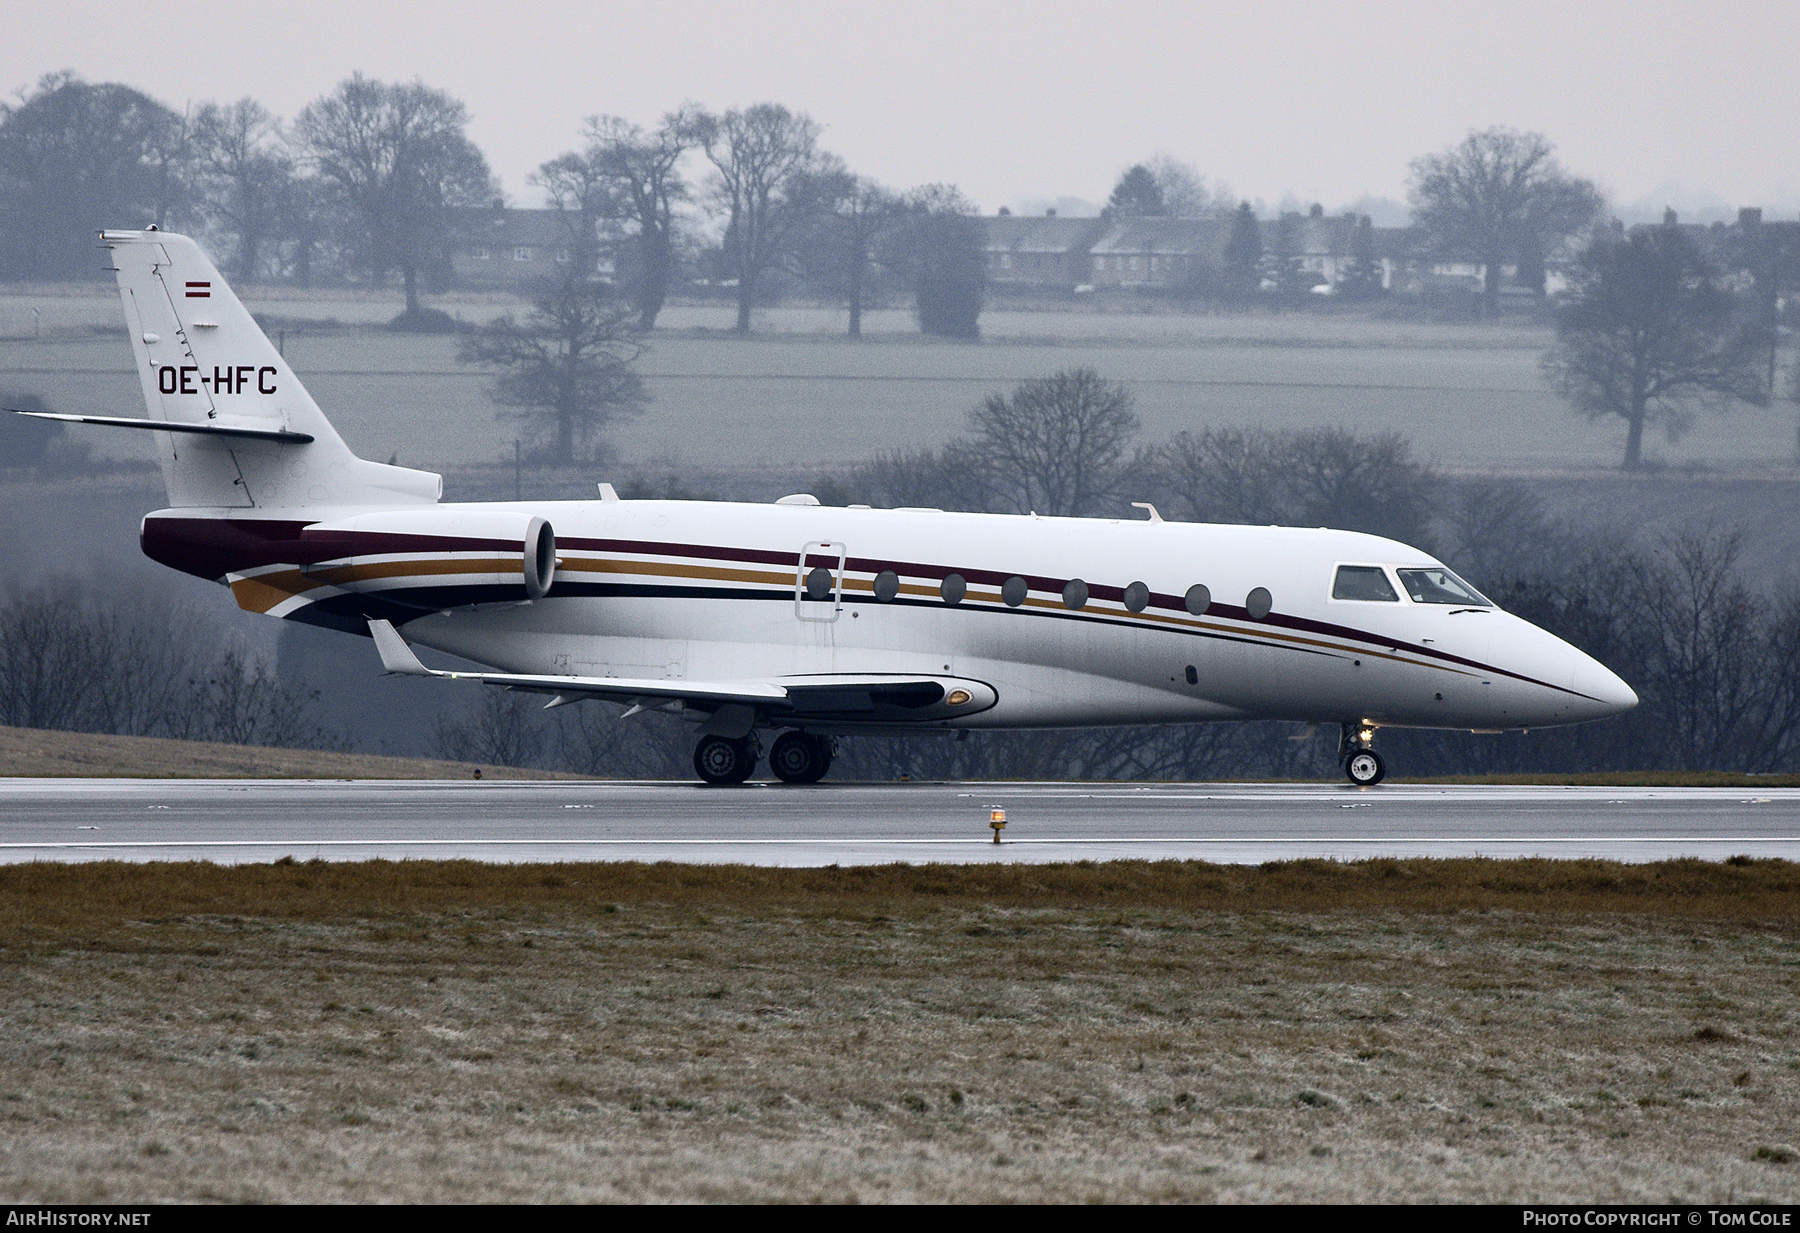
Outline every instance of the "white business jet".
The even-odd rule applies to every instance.
[[[143,519],[142,549],[157,562],[228,586],[242,609],[371,636],[386,670],[542,693],[556,706],[593,699],[678,712],[697,725],[696,772],[709,783],[742,783],[756,769],[766,736],[772,774],[791,784],[820,780],[842,734],[1278,719],[1341,725],[1340,754],[1350,781],[1372,786],[1387,772],[1372,738],[1384,726],[1494,731],[1575,723],[1617,714],[1637,704],[1633,690],[1593,658],[1496,606],[1430,555],[1393,540],[1339,530],[1168,523],[1149,508],[1147,520],[1077,519],[824,506],[802,494],[767,505],[620,499],[603,483],[598,501],[441,504],[441,476],[356,458],[195,242],[149,230],[101,233],[115,267],[149,418],[48,415],[43,417],[152,430],[171,505]],[[454,654],[490,670],[457,673],[426,668],[409,643]]]

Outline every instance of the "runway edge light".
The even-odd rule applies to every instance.
[[[990,808],[990,818],[989,825],[993,832],[993,842],[997,845],[1001,843],[1001,833],[1006,825],[1006,817],[1005,810],[997,805]]]

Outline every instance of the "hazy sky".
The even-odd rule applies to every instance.
[[[516,203],[538,202],[525,178],[536,165],[574,146],[583,117],[606,112],[645,122],[689,98],[717,109],[771,99],[808,112],[826,126],[824,141],[856,170],[899,188],[952,181],[988,210],[1068,195],[1102,201],[1123,166],[1160,151],[1190,162],[1243,197],[1346,203],[1365,196],[1404,198],[1408,161],[1491,124],[1545,132],[1571,170],[1594,179],[1621,205],[1651,196],[1800,208],[1800,122],[1792,82],[1800,63],[1800,3],[1741,0],[1705,4],[1516,0],[1499,3],[1053,3],[911,0],[907,3],[483,3],[170,3],[147,6],[10,0],[0,50],[0,93],[30,86],[42,73],[69,67],[90,80],[122,80],[172,105],[252,96],[286,117],[354,71],[382,79],[419,79],[462,98],[473,114],[472,134]]]

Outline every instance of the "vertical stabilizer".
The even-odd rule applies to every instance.
[[[309,507],[429,504],[441,495],[440,475],[371,462],[355,457],[246,309],[190,237],[155,231],[106,231],[101,236],[112,255],[149,418],[166,422],[302,434],[313,439],[305,443],[192,433],[154,433],[172,507],[294,509]]]

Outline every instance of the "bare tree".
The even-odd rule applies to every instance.
[[[13,104],[0,104],[0,219],[0,278],[95,278],[101,268],[92,255],[93,234],[100,228],[176,222],[171,213],[183,198],[186,127],[181,117],[137,90],[115,83],[89,83],[68,72],[44,76],[34,92]]]
[[[1603,201],[1592,183],[1568,175],[1553,156],[1554,147],[1542,134],[1495,128],[1472,132],[1453,148],[1412,162],[1410,196],[1415,222],[1442,254],[1472,257],[1484,266],[1483,304],[1489,316],[1497,311],[1503,264],[1529,250],[1543,252],[1587,227],[1601,211]]]
[[[200,209],[216,224],[237,238],[236,275],[245,279],[256,277],[266,242],[279,230],[285,199],[294,170],[292,159],[283,149],[280,123],[262,105],[247,97],[229,105],[206,104],[197,111],[192,125],[194,167],[200,190]]]
[[[1008,512],[1064,516],[1088,516],[1100,513],[1107,503],[1117,498],[1129,465],[1127,450],[1140,425],[1130,393],[1123,384],[1102,379],[1094,369],[1078,368],[1019,383],[1010,394],[991,394],[968,414],[969,437],[965,456],[991,494],[992,507]]]
[[[879,453],[852,476],[851,485],[868,502],[895,507],[917,507],[976,512],[995,512],[994,495],[981,479],[970,442],[963,437],[936,448],[897,449]]]
[[[1553,559],[1575,546],[1571,532],[1545,515],[1541,499],[1519,480],[1478,477],[1459,479],[1446,485],[1448,492],[1438,501],[1439,519],[1448,542],[1443,546],[1443,557],[1463,576],[1491,594],[1539,571],[1546,560]]]
[[[1209,183],[1192,164],[1178,160],[1166,153],[1159,153],[1144,164],[1152,176],[1160,195],[1165,212],[1169,217],[1196,218],[1223,215],[1231,212],[1230,189],[1222,183]]]
[[[1437,479],[1429,467],[1413,458],[1407,442],[1396,434],[1362,436],[1337,427],[1287,432],[1252,429],[1208,429],[1196,434],[1184,431],[1154,452],[1152,468],[1170,514],[1200,521],[1317,526],[1363,531],[1413,543],[1426,542]]]
[[[1073,369],[1019,383],[1010,393],[993,393],[967,413],[968,432],[936,448],[903,449],[881,453],[854,475],[850,485],[871,502],[984,512],[1029,513],[1057,516],[1093,516],[1117,505],[1124,487],[1145,460],[1127,452],[1140,425],[1128,390],[1120,383],[1105,381],[1093,369]]]
[[[847,334],[861,337],[863,313],[871,290],[895,263],[895,255],[886,251],[906,220],[906,211],[897,195],[870,179],[855,176],[837,165],[815,175],[813,184],[807,193],[819,206],[806,243],[803,263],[814,282],[840,296],[848,309]]]
[[[642,383],[631,367],[644,348],[631,337],[632,307],[614,299],[609,287],[570,275],[540,294],[523,324],[507,313],[480,329],[465,335],[459,347],[458,360],[497,370],[492,396],[503,405],[519,409],[513,414],[554,438],[553,452],[560,461],[574,461],[578,437],[585,450],[594,432],[612,420],[641,410],[647,399]]]
[[[793,239],[802,230],[815,203],[808,174],[816,169],[820,126],[808,116],[769,102],[715,116],[696,116],[697,132],[715,172],[709,189],[714,208],[727,219],[724,253],[728,268],[737,281],[737,334],[748,335],[758,279],[788,257]]]
[[[544,165],[533,179],[548,191],[553,207],[573,212],[579,232],[575,251],[584,271],[592,270],[597,224],[601,218],[618,218],[631,224],[632,232],[625,287],[639,314],[639,329],[651,330],[665,302],[675,269],[676,207],[687,198],[690,189],[678,170],[683,156],[698,145],[703,131],[700,112],[692,106],[665,115],[659,125],[650,132],[615,116],[591,116],[584,131],[587,146],[578,154],[567,154]]]
[[[485,688],[472,715],[458,719],[440,713],[435,731],[437,753],[447,760],[513,767],[535,766],[545,747],[549,720],[542,712],[542,701],[533,695]]]
[[[571,253],[571,267],[581,278],[597,274],[601,247],[600,230],[603,221],[612,218],[617,214],[611,177],[589,151],[566,153],[541,165],[528,181],[543,189],[550,207],[558,212]]]
[[[0,604],[0,722],[16,726],[290,747],[337,748],[343,743],[314,722],[318,694],[280,680],[266,661],[247,652],[201,614],[165,606],[146,608],[138,600],[109,602],[68,581],[43,586]]]
[[[420,320],[418,272],[442,258],[448,243],[448,208],[483,204],[496,192],[485,159],[465,133],[470,118],[465,106],[448,94],[419,83],[389,84],[356,75],[340,84],[336,91],[304,108],[294,123],[300,150],[319,176],[347,200],[362,228],[371,273],[377,277],[396,267],[403,275],[407,304],[404,321]]]
[[[1590,419],[1618,416],[1629,425],[1623,467],[1638,468],[1645,425],[1659,424],[1673,442],[1691,426],[1694,402],[1710,400],[1723,407],[1731,397],[1761,404],[1768,396],[1760,370],[1764,341],[1759,329],[1738,319],[1730,297],[1718,284],[1715,273],[1687,235],[1675,226],[1643,229],[1622,241],[1602,240],[1589,247],[1580,260],[1570,295],[1559,316],[1556,342],[1541,360],[1546,377]]]

